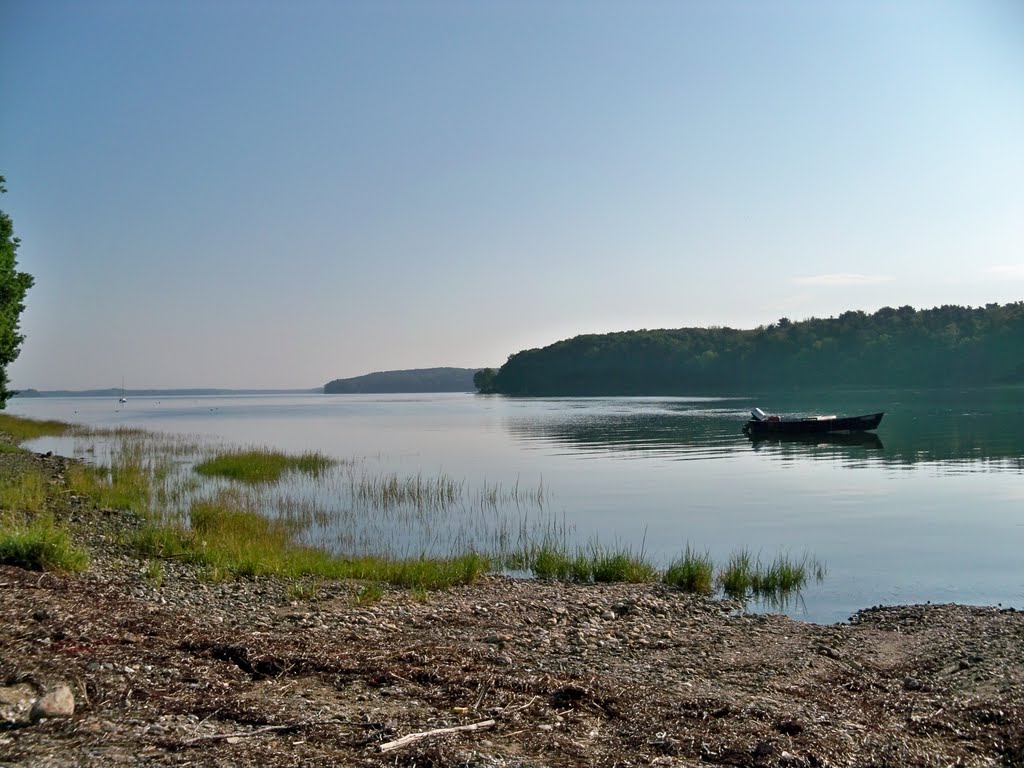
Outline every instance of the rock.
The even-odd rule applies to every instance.
[[[817,650],[819,654],[836,660],[840,660],[843,658],[843,654],[834,648],[826,645],[820,645]]]
[[[34,722],[44,718],[68,718],[74,714],[75,704],[73,695],[69,687],[65,685],[59,685],[35,701],[30,713],[30,719]]]
[[[917,679],[911,676],[907,676],[903,682],[904,689],[910,691],[916,691],[922,689],[922,683]]]
[[[804,729],[802,724],[795,720],[784,720],[779,722],[775,726],[776,730],[788,736],[795,736],[801,733]]]
[[[0,686],[0,724],[6,724],[23,723],[35,696],[35,689],[29,684],[16,684],[11,686]]]

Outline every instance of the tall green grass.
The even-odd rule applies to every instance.
[[[0,522],[4,517],[4,513],[16,513],[22,515],[36,515],[43,512],[46,502],[46,482],[41,473],[33,468],[28,467],[9,473],[0,474]]]
[[[779,553],[771,563],[762,563],[759,557],[755,558],[747,548],[731,554],[724,570],[718,575],[718,582],[727,596],[740,599],[752,598],[764,601],[771,601],[797,594],[813,580],[820,583],[825,577],[827,572],[823,562],[807,554],[796,558],[787,553]]]
[[[65,475],[67,487],[72,493],[86,497],[100,508],[129,510],[140,515],[146,515],[150,509],[152,472],[142,464],[131,462],[115,463],[111,468],[77,464],[70,465]]]
[[[710,594],[714,589],[714,565],[709,552],[698,553],[688,544],[683,554],[672,562],[664,574],[662,579],[665,583],[687,592],[702,594]]]
[[[545,535],[538,543],[526,541],[518,548],[499,553],[494,560],[500,569],[532,572],[537,578],[582,583],[647,583],[657,581],[660,577],[660,573],[655,565],[647,559],[642,549],[637,551],[629,547],[608,547],[594,540],[587,546],[570,546],[565,540]]]
[[[86,552],[72,542],[67,531],[55,522],[47,507],[47,480],[35,467],[20,467],[0,474],[0,563],[36,570],[80,571],[86,567],[88,560]]]
[[[12,565],[31,570],[60,571],[81,571],[88,565],[88,556],[85,550],[73,544],[67,532],[55,524],[51,517],[44,515],[27,522],[15,523],[11,525],[5,524],[0,532],[0,563]]]
[[[718,574],[717,582],[727,596],[735,598],[746,598],[751,588],[754,569],[754,559],[749,549],[744,548],[730,554],[723,570]]]

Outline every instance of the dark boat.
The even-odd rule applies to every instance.
[[[827,416],[819,416],[796,419],[783,419],[777,416],[770,416],[757,407],[751,413],[752,419],[747,422],[742,431],[751,436],[802,435],[845,434],[864,432],[877,428],[883,416],[883,413],[847,417]]]

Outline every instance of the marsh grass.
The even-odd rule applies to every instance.
[[[528,488],[521,485],[519,477],[510,489],[498,483],[490,484],[486,480],[476,494],[476,501],[480,506],[495,509],[499,507],[513,505],[517,507],[531,506],[542,510],[547,502],[547,492],[542,479],[536,488]]]
[[[437,476],[359,473],[355,461],[338,461],[314,452],[295,456],[264,449],[241,450],[196,439],[130,429],[89,430],[57,422],[38,422],[0,414],[0,429],[25,439],[46,435],[72,435],[93,464],[71,464],[66,474],[68,489],[103,508],[132,510],[145,523],[125,540],[145,560],[144,575],[155,584],[163,580],[162,562],[170,558],[194,565],[201,578],[218,581],[271,574],[295,580],[296,595],[323,579],[357,579],[366,583],[366,601],[382,583],[401,587],[416,595],[471,581],[492,570],[530,573],[538,578],[579,583],[663,583],[705,595],[719,589],[728,597],[776,601],[799,592],[812,578],[820,582],[827,570],[815,557],[781,554],[766,566],[747,549],[735,550],[717,574],[709,553],[688,548],[662,572],[648,557],[642,547],[570,544],[576,531],[546,511],[547,489],[487,483],[475,491],[446,473]],[[70,545],[66,535],[45,518],[46,480],[38,473],[25,472],[0,479],[0,520],[5,556],[41,567],[77,568],[85,554]]]
[[[807,554],[796,558],[785,552],[778,554],[772,562],[766,564],[761,562],[760,557],[754,558],[749,550],[743,549],[731,555],[724,570],[719,574],[718,582],[727,596],[746,600],[751,598],[768,603],[776,603],[801,592],[812,579],[818,583],[824,580],[827,570],[823,562]]]
[[[193,503],[187,525],[150,524],[138,531],[130,542],[136,552],[144,557],[178,559],[199,566],[202,577],[212,581],[273,575],[291,578],[354,578],[387,583],[402,587],[434,590],[471,582],[489,570],[489,560],[473,552],[446,558],[416,557],[404,559],[368,556],[353,558],[336,557],[323,550],[298,544],[299,527],[287,521],[267,518],[249,507],[250,497],[233,489],[224,489],[211,498]]]
[[[746,598],[751,588],[754,570],[754,559],[749,549],[744,548],[730,554],[725,566],[717,578],[717,582],[727,596],[734,598]]]
[[[420,509],[443,509],[453,506],[462,501],[464,492],[464,483],[442,473],[435,478],[426,478],[421,474],[402,478],[394,472],[378,476],[362,474],[358,479],[353,477],[352,488],[352,495],[357,502],[371,506],[377,509],[384,509],[407,505]]]
[[[658,569],[646,559],[643,549],[635,551],[630,548],[606,549],[595,546],[592,559],[591,579],[596,583],[651,583],[660,580],[661,575]]]
[[[698,553],[688,545],[683,554],[672,562],[663,575],[662,582],[687,592],[702,594],[709,594],[713,592],[715,584],[714,569],[714,564],[709,552]]]
[[[288,472],[299,472],[315,477],[321,475],[336,464],[335,460],[318,452],[306,452],[299,455],[291,455],[268,449],[251,449],[225,452],[195,464],[195,471],[201,475],[221,477],[246,483],[272,483],[278,481]]]
[[[0,431],[8,434],[18,443],[42,437],[70,435],[80,429],[72,424],[54,420],[37,420],[20,417],[0,412]]]
[[[50,516],[42,515],[27,522],[5,525],[0,534],[0,563],[17,566],[29,570],[74,572],[84,570],[88,563],[88,556],[85,550],[73,544],[67,532],[56,524]]]
[[[526,541],[520,547],[501,553],[494,558],[495,565],[503,570],[526,571],[540,579],[566,581],[576,583],[651,583],[659,580],[660,573],[657,567],[646,558],[643,549],[636,551],[629,547],[608,547],[594,540],[587,546],[570,546],[565,539],[552,536],[545,536],[535,543]]]
[[[759,564],[751,579],[751,590],[754,596],[763,599],[770,599],[800,592],[812,578],[820,584],[826,574],[825,564],[815,558],[805,554],[799,559],[794,558],[787,553],[780,553],[771,564],[763,567]]]
[[[46,502],[46,482],[41,473],[33,468],[28,468],[18,472],[0,475],[0,522],[4,521],[4,513],[12,513],[31,516],[40,514],[44,510]]]
[[[111,468],[99,466],[75,464],[69,466],[65,475],[67,486],[72,493],[86,497],[100,508],[129,510],[141,515],[146,515],[150,509],[151,489],[151,473],[141,464],[128,462],[114,464]]]

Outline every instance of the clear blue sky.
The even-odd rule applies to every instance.
[[[0,168],[10,192],[0,199],[20,235],[19,266],[37,277],[21,322],[28,339],[10,373],[13,387],[30,388],[155,387],[315,387],[333,378],[395,368],[499,365],[513,352],[587,332],[709,325],[743,327],[884,306],[999,303],[1024,299],[1024,5],[1015,1],[825,2],[351,2],[0,0]]]

